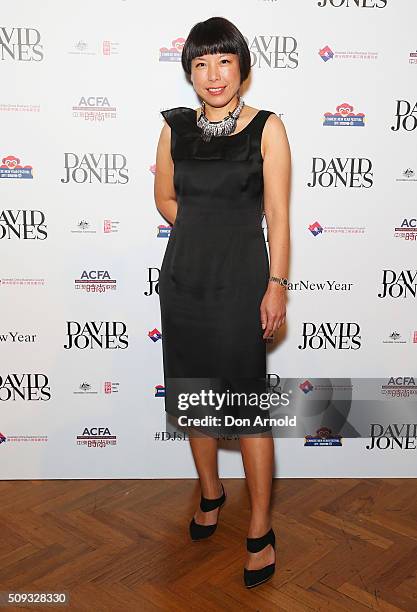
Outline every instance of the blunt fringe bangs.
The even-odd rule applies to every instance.
[[[251,66],[251,60],[249,48],[243,36],[236,26],[224,17],[212,17],[203,22],[199,22],[192,27],[182,50],[181,61],[184,70],[190,77],[191,73],[191,63],[194,58],[200,56],[207,54],[228,53],[237,54],[239,58],[241,83],[246,80],[250,72]]]

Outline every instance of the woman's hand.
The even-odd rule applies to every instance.
[[[263,339],[271,337],[278,328],[285,322],[286,312],[286,301],[287,297],[286,293],[287,289],[286,287],[270,281],[267,291],[265,293],[260,306],[261,322],[264,332]]]

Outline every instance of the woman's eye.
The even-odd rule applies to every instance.
[[[230,63],[230,60],[225,58],[221,60],[221,62],[225,62]],[[200,62],[196,64],[196,67],[199,67],[200,65],[204,65],[204,62]]]

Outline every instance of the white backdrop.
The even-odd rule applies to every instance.
[[[248,105],[277,112],[285,123],[292,151],[293,177],[291,200],[291,261],[287,324],[268,354],[268,373],[313,383],[318,378],[373,378],[413,400],[417,345],[416,296],[416,213],[417,57],[415,31],[417,5],[411,0],[300,0],[211,2],[208,8],[194,2],[160,2],[150,7],[131,0],[21,2],[2,6],[0,29],[1,120],[0,216],[0,477],[5,479],[92,478],[172,478],[196,476],[188,441],[154,439],[165,430],[161,334],[157,280],[170,229],[154,205],[153,188],[156,145],[162,125],[160,110],[182,105],[197,108],[199,102],[183,74],[179,54],[189,30],[197,22],[219,14],[233,21],[246,37],[252,54],[252,77],[242,96]],[[403,447],[366,449],[369,439],[344,437],[342,446],[306,447],[303,438],[276,439],[276,477],[416,476],[415,436],[399,436]],[[304,326],[337,325],[330,339],[337,343],[351,321],[358,334],[345,337],[338,348],[319,346],[320,331],[308,349],[302,350]],[[219,458],[221,477],[243,476],[239,448],[225,442]],[[384,273],[397,278],[382,298]],[[312,172],[322,164],[328,171],[318,177]],[[338,162],[344,168],[342,177],[335,175]],[[393,412],[392,423],[406,424]],[[417,422],[412,408],[407,424]],[[398,110],[403,116],[396,130]]]

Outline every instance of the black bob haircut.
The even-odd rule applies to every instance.
[[[191,63],[194,58],[200,56],[207,54],[228,53],[237,54],[239,58],[240,70],[240,84],[247,79],[251,69],[251,60],[249,48],[243,36],[236,26],[224,17],[211,17],[205,21],[199,22],[192,27],[184,45],[182,52],[181,60],[182,66],[187,75],[191,76]]]

